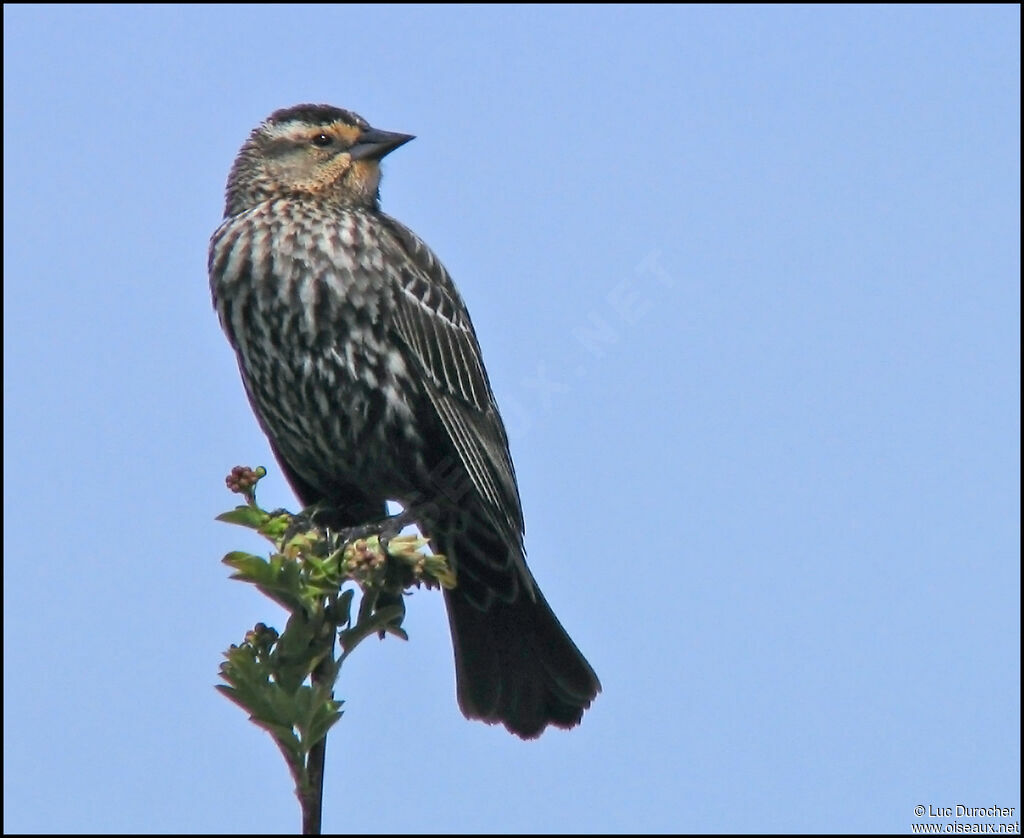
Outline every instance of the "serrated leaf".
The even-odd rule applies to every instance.
[[[244,686],[238,687],[229,687],[222,685],[216,685],[218,690],[247,713],[251,719],[265,721],[272,723],[281,721],[276,716],[267,694],[259,691],[254,692]]]
[[[310,749],[325,738],[331,728],[342,717],[343,713],[340,709],[327,712],[316,716],[311,722],[309,727],[304,736],[304,747]]]
[[[297,757],[305,757],[306,753],[303,749],[302,745],[292,729],[284,726],[266,722],[253,718],[253,723],[262,728],[271,734],[281,747],[286,749],[292,754]]]
[[[306,605],[300,596],[292,595],[286,591],[269,586],[257,585],[257,589],[269,598],[287,610],[291,612],[303,609]]]
[[[266,595],[290,611],[307,607],[301,569],[296,562],[286,559],[279,554],[272,555],[269,561],[260,557],[237,551],[225,557],[224,562],[239,571],[231,578],[255,584]]]

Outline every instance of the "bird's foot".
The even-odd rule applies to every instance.
[[[334,533],[340,544],[345,544],[358,539],[365,539],[376,535],[386,554],[390,540],[396,536],[407,526],[416,522],[415,510],[411,509],[392,516],[388,516],[376,521],[352,527],[334,530]]]

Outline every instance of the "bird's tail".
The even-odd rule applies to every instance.
[[[510,602],[493,595],[482,602],[458,587],[445,593],[454,650],[459,705],[465,716],[492,724],[500,722],[511,732],[525,739],[537,738],[549,724],[565,729],[575,727],[601,688],[596,674],[558,620],[534,582],[532,595],[525,584],[520,584]],[[453,548],[458,556],[457,536]]]

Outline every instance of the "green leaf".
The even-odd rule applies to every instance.
[[[304,746],[310,749],[326,737],[330,729],[341,717],[344,713],[339,708],[316,714],[312,720],[304,736]],[[340,708],[341,702],[331,702]]]
[[[308,619],[303,611],[299,610],[290,617],[286,626],[279,639],[273,655],[273,661],[276,679],[283,689],[293,693],[299,691],[302,684],[322,658],[323,654],[316,654],[313,649],[318,627]]]
[[[258,529],[266,523],[270,517],[267,513],[256,507],[243,505],[217,516],[215,520],[247,527],[253,529]]]
[[[406,611],[404,605],[392,605],[380,609],[374,612],[373,619],[374,624],[380,626],[387,624],[393,623],[403,617]]]
[[[301,569],[296,561],[287,559],[279,554],[272,555],[269,561],[258,556],[239,551],[227,555],[223,561],[238,571],[232,578],[254,584],[266,595],[290,611],[308,607],[302,579]]]
[[[340,710],[342,702],[334,700],[331,696],[332,687],[327,683],[308,688],[304,698],[302,713],[296,724],[304,748],[310,749],[325,737],[329,729],[341,715]]]
[[[354,590],[350,588],[343,591],[339,594],[337,600],[328,609],[327,618],[336,626],[351,625],[351,606],[354,596]]]
[[[408,641],[408,635],[406,631],[398,626],[389,624],[382,627],[382,630],[404,641]]]
[[[255,577],[262,574],[262,568],[269,566],[267,560],[259,556],[243,551],[234,551],[229,553],[222,559],[222,563],[234,568],[244,574]]]
[[[282,748],[286,749],[292,754],[298,757],[305,757],[305,752],[298,738],[292,729],[284,726],[265,722],[253,717],[252,722],[270,733]]]

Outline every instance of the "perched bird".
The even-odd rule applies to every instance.
[[[442,263],[416,235],[379,209],[380,159],[413,137],[374,129],[357,114],[331,106],[306,104],[279,110],[253,130],[236,158],[227,181],[225,219],[212,236],[208,271],[215,309],[234,349],[250,404],[300,502],[334,509],[333,526],[354,526],[386,517],[388,499],[410,509],[435,550],[448,556],[456,571],[458,586],[444,593],[454,648],[459,706],[467,717],[500,724],[522,738],[536,738],[548,726],[575,727],[601,688],[596,674],[556,618],[525,563],[521,504],[507,440],[467,309]]]

